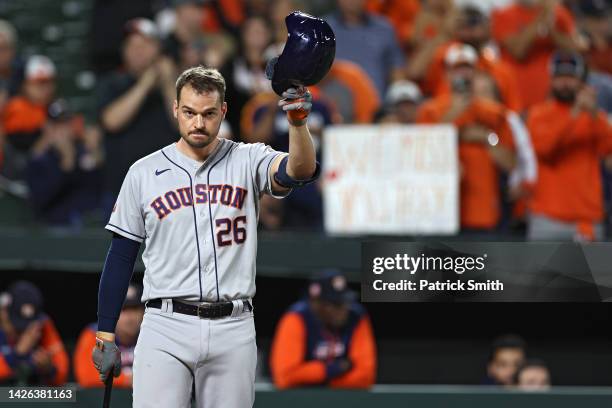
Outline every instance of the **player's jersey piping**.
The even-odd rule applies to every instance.
[[[191,193],[192,197],[192,201],[191,205],[193,212],[194,227],[195,229],[196,244],[198,256],[199,278],[199,283],[200,301],[204,300],[202,294],[201,269],[201,258],[199,244],[197,224],[197,220],[195,208],[195,204],[193,186],[193,182],[192,178],[190,174],[187,170],[176,163],[169,158],[163,150],[160,151],[166,159],[171,163],[182,170],[188,175],[190,182]],[[214,243],[213,246],[214,249]],[[217,286],[218,289],[218,283]]]
[[[138,235],[130,232],[115,225],[114,224],[108,223],[108,225],[113,227],[125,233],[138,238],[144,240],[145,238]]]
[[[209,215],[210,227],[211,235],[215,266],[216,289],[217,293],[217,302],[219,302],[220,298],[219,294],[218,275],[217,259],[216,250],[216,246],[213,228],[212,215],[210,200],[210,190],[207,188]],[[228,153],[234,148],[231,145],[228,149],[219,160],[212,164],[208,171],[207,176],[207,186],[210,186],[210,174],[212,169],[225,158]]]

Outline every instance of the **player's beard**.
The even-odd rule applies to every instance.
[[[197,148],[199,149],[207,147],[211,143],[215,140],[216,136],[212,136],[204,130],[197,130],[193,131],[187,132],[187,135],[182,135],[183,140],[190,146],[193,148]],[[203,140],[195,140],[189,136],[193,134],[202,134],[206,136]]]

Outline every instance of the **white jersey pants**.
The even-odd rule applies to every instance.
[[[163,299],[161,309],[147,307],[134,353],[133,378],[133,408],[191,408],[191,394],[195,388],[196,408],[251,408],[254,403],[254,388],[257,354],[253,311],[243,310],[236,300],[234,310],[231,316],[218,319],[203,319],[198,317],[172,312],[172,300]]]

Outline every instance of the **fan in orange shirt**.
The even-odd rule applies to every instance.
[[[122,366],[120,376],[114,379],[114,386],[122,388],[132,388],[132,370],[134,355],[134,351],[144,313],[144,306],[141,302],[142,288],[138,285],[131,283],[128,288],[125,301],[116,326],[116,343],[121,352],[121,362]],[[100,380],[100,376],[93,364],[91,356],[96,340],[97,323],[92,323],[85,328],[79,337],[73,356],[74,371],[77,382],[82,387],[103,387],[104,383]]]
[[[521,112],[522,104],[517,82],[511,67],[505,62],[499,59],[488,45],[491,39],[491,34],[489,20],[476,6],[468,5],[458,9],[457,26],[453,40],[440,46],[429,61],[419,61],[416,57],[412,63],[415,74],[419,75],[423,80],[424,89],[435,96],[450,92],[450,85],[446,77],[444,59],[450,45],[456,42],[468,44],[474,47],[478,53],[477,68],[493,78],[497,94],[501,103],[511,110]]]
[[[47,118],[47,107],[54,98],[56,87],[56,68],[54,64],[48,57],[41,55],[34,55],[29,58],[25,67],[25,78],[19,95],[10,98],[0,116],[1,125],[7,140],[13,148],[21,152],[27,152],[39,137],[42,128]]]
[[[248,15],[248,11],[244,1],[240,0],[219,0],[212,2],[201,1],[204,5],[204,15],[201,23],[203,31],[207,33],[218,33],[224,30],[233,33],[238,33],[240,25],[244,22]]]
[[[498,170],[509,171],[515,166],[515,157],[512,136],[506,116],[506,109],[496,102],[473,95],[473,83],[476,72],[477,53],[472,46],[464,44],[454,44],[449,49],[446,56],[447,76],[451,86],[451,93],[442,95],[422,104],[417,117],[417,123],[452,123],[457,127],[459,135],[459,155],[462,176],[460,190],[460,215],[462,228],[467,229],[485,231],[493,230],[499,224],[501,213],[501,204],[499,188],[499,175]]]
[[[508,187],[506,199],[512,208],[512,216],[511,223],[514,227],[521,228],[525,224],[526,208],[526,200],[531,194],[537,178],[537,161],[528,131],[520,115],[511,110],[506,110],[506,118],[512,134],[512,138],[516,155],[516,166],[513,168],[508,177]],[[499,94],[495,85],[494,79],[480,70],[474,78],[473,89],[475,96],[499,102]]]
[[[423,0],[418,10],[413,22],[413,29],[411,37],[411,41],[414,46],[419,47],[425,46],[430,42],[435,42],[443,37],[452,36],[455,28],[456,10],[452,0]]]
[[[271,350],[270,365],[274,384],[281,389],[304,386],[322,385],[334,388],[368,388],[375,382],[376,370],[376,345],[367,311],[355,299],[355,293],[348,289],[345,277],[336,271],[327,271],[318,279],[312,281],[308,289],[308,298],[293,304],[278,323]]]
[[[502,59],[508,63],[516,77],[523,105],[527,108],[546,99],[549,89],[549,83],[548,63],[552,54],[555,49],[576,50],[574,19],[569,11],[556,0],[517,0],[516,3],[494,12],[492,18],[493,36],[500,46]]]
[[[595,0],[580,0],[579,5],[580,16],[578,23],[583,35],[582,39],[587,42],[585,44],[585,57],[590,70],[604,73],[612,75],[612,26],[611,22],[612,14],[612,5],[609,1]]]
[[[26,281],[19,281],[12,284],[6,292],[1,295],[0,320],[0,383],[9,384],[59,386],[66,382],[69,364],[68,357],[61,339],[51,319],[42,311],[43,299],[40,290],[31,283]]]
[[[612,130],[604,113],[597,108],[595,90],[583,83],[588,70],[580,54],[560,52],[554,55],[551,65],[552,71],[552,99],[530,108],[527,123],[538,160],[538,179],[530,206],[531,213],[528,219],[528,238],[532,240],[599,240],[603,239],[603,192],[600,162],[603,157],[612,155]]]
[[[368,11],[386,16],[394,27],[398,40],[403,47],[408,46],[412,36],[414,19],[421,9],[421,3],[417,0],[366,0],[366,6]]]
[[[411,54],[405,69],[405,76],[409,79],[419,83],[425,93],[429,94],[433,93],[430,89],[426,89],[424,81],[425,75],[430,64],[439,47],[440,47],[452,40],[455,36],[457,21],[457,10],[454,6],[452,1],[446,0],[429,0],[424,3],[415,19],[413,31],[411,39]]]

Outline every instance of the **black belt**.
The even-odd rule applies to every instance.
[[[199,305],[188,304],[177,300],[172,300],[172,311],[175,312],[188,315],[197,316],[201,318],[210,319],[226,317],[232,314],[234,305],[232,302],[210,303]],[[161,309],[162,299],[153,299],[146,302],[146,307],[151,307]],[[248,300],[242,300],[243,310],[252,311],[252,306]]]

